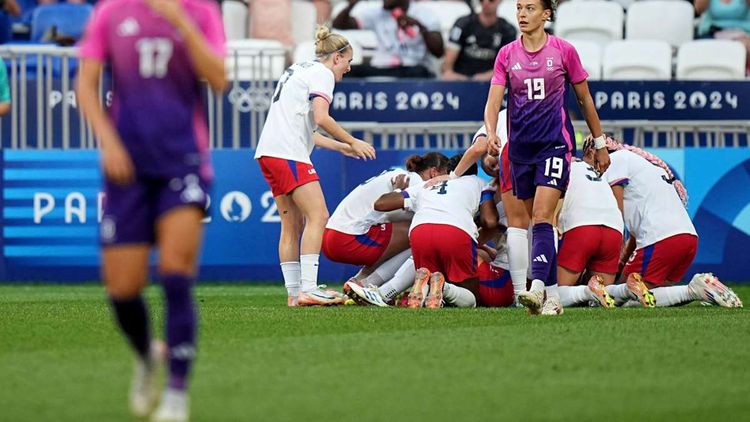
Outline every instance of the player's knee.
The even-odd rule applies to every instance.
[[[329,214],[327,210],[323,209],[324,210],[317,210],[309,215],[305,223],[310,226],[320,227],[324,227],[327,223],[329,218]]]
[[[192,274],[195,272],[196,264],[196,254],[191,252],[179,251],[171,251],[173,252],[161,253],[160,260],[158,266],[158,272],[161,274],[170,274],[174,273],[185,274]]]
[[[534,224],[540,224],[544,223],[551,224],[552,222],[552,212],[544,209],[540,210],[535,209],[532,216],[532,220]]]
[[[115,278],[106,280],[106,289],[109,296],[115,299],[122,300],[131,299],[139,295],[145,286],[145,280],[137,280],[121,278]]]

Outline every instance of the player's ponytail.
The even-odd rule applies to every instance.
[[[420,173],[432,167],[434,167],[439,170],[447,172],[448,168],[449,160],[444,154],[437,152],[432,152],[422,155],[415,154],[407,158],[405,165],[407,171],[411,172]]]
[[[607,135],[606,138],[606,148],[612,152],[619,150],[627,150],[636,154],[642,157],[654,165],[661,167],[667,174],[668,180],[665,180],[672,184],[677,192],[684,206],[687,207],[688,199],[688,193],[684,185],[673,173],[671,169],[665,162],[655,155],[636,147],[622,143]],[[593,138],[590,134],[585,140],[582,148],[584,156],[593,148]]]
[[[347,50],[351,49],[351,45],[347,39],[340,34],[332,33],[328,27],[324,26],[318,26],[315,35],[315,53],[317,58],[324,58],[334,53],[342,53]]]

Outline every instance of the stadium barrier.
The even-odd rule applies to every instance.
[[[594,81],[589,84],[605,130],[628,142],[641,147],[747,147],[750,131],[750,81],[714,82],[677,81],[632,81],[628,82]],[[405,81],[391,80],[345,80],[337,84],[331,108],[333,116],[356,134],[382,149],[467,147],[482,118],[488,84],[479,82]],[[78,112],[72,80],[78,67],[75,49],[52,46],[0,46],[0,54],[8,66],[12,100],[11,114],[0,119],[0,142],[3,148],[23,149],[34,148],[90,149],[95,147],[93,136]],[[239,44],[230,47],[227,62],[232,83],[226,95],[218,97],[206,89],[206,101],[211,145],[215,148],[255,148],[272,97],[276,77],[282,70],[286,52],[283,48],[261,48]],[[100,89],[102,102],[108,105],[111,101],[111,78],[105,73]],[[582,133],[586,133],[585,123],[575,111],[572,115],[574,126]],[[573,96],[570,92],[567,99],[570,110],[577,110]]]
[[[97,229],[101,211],[100,175],[97,150],[6,150],[0,151],[2,167],[2,226],[0,268],[0,279],[6,282],[39,281],[69,282],[98,279]],[[206,227],[200,278],[205,281],[281,280],[276,245],[280,228],[279,218],[272,195],[252,157],[254,151],[249,149],[223,149],[211,151],[216,173]],[[750,149],[720,149],[687,148],[650,150],[664,159],[688,187],[690,198],[688,211],[700,236],[698,253],[690,272],[712,271],[723,279],[735,282],[750,282],[750,260],[746,259],[746,245],[750,244],[750,169]],[[410,154],[424,150],[379,150],[378,160],[370,162],[349,159],[326,150],[315,150],[312,158],[321,180],[329,210],[333,211],[342,198],[361,182],[389,167],[401,165]],[[321,280],[342,282],[356,271],[354,267],[332,263],[322,258],[320,269]],[[456,150],[445,150],[445,154],[454,154]]]

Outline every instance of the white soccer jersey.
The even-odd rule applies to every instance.
[[[662,168],[653,164],[644,158],[632,152],[625,150],[620,150],[610,154],[611,164],[604,176],[610,185],[624,184],[624,218],[625,224],[631,234],[635,236],[637,249],[651,245],[666,238],[679,234],[688,234],[697,235],[689,216],[673,186],[669,181],[667,174]]]
[[[418,173],[411,173],[399,168],[391,168],[374,177],[367,180],[358,186],[343,199],[329,218],[326,228],[353,235],[360,235],[368,232],[371,226],[389,221],[397,220],[406,212],[402,210],[394,212],[384,213],[373,210],[374,203],[381,195],[394,191],[393,182],[397,176],[403,174],[409,178],[409,186],[423,185],[423,181]]]
[[[559,217],[558,226],[559,231],[563,233],[579,226],[590,226],[603,225],[623,232],[623,218],[618,207],[617,202],[607,181],[597,175],[591,166],[582,161],[573,161],[570,168],[570,180]]]
[[[314,148],[313,131],[317,128],[314,119],[312,107],[312,97],[319,96],[324,98],[330,103],[332,98],[335,81],[333,72],[318,61],[296,63],[285,70],[278,83],[272,98],[272,102],[261,133],[255,156],[256,159],[265,156],[287,159],[310,164],[310,154]]]
[[[497,124],[496,129],[496,133],[500,140],[502,149],[506,145],[508,141],[507,128],[507,109],[504,109],[499,112]],[[475,134],[472,140],[473,144],[479,136],[487,136],[487,130],[484,124]]]
[[[478,234],[478,230],[474,222],[474,218],[479,208],[481,196],[484,187],[487,183],[479,177],[471,175],[445,181],[429,188],[419,186],[411,187],[404,191],[404,196],[412,199],[412,209],[415,213],[410,227],[410,231],[421,224],[442,224],[454,226],[466,232],[476,241]]]

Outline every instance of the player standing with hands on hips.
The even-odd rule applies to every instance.
[[[318,265],[324,231],[329,215],[317,173],[310,160],[310,154],[316,145],[338,151],[348,156],[364,159],[375,159],[375,150],[371,145],[350,135],[328,114],[335,84],[349,71],[353,53],[352,45],[342,35],[330,33],[327,27],[319,27],[316,32],[316,60],[294,64],[285,71],[276,87],[255,155],[264,176],[272,191],[281,219],[281,230],[279,244],[280,265],[287,290],[289,306],[337,305],[346,301],[345,297],[331,290],[325,290],[317,286]],[[318,126],[324,129],[334,140],[315,131]]]
[[[186,421],[189,417],[187,383],[191,365],[196,353],[197,316],[193,301],[192,288],[197,270],[208,189],[213,176],[208,153],[208,131],[203,108],[204,79],[214,91],[221,92],[226,86],[224,62],[225,40],[220,12],[216,3],[208,0],[110,0],[98,3],[80,46],[81,65],[77,81],[78,101],[99,142],[106,194],[100,231],[102,250],[102,273],[116,320],[137,356],[130,394],[130,410],[138,417],[149,416],[158,401],[155,372],[163,354],[158,343],[152,344],[147,310],[141,292],[147,281],[150,250],[154,243],[158,249],[158,277],[163,288],[166,306],[166,332],[169,367],[168,385],[152,418],[157,421]],[[101,73],[106,64],[112,67],[114,96],[108,117],[99,101],[98,89]]]
[[[517,17],[522,37],[503,47],[498,54],[484,115],[488,139],[488,152],[497,156],[501,143],[496,133],[498,115],[504,94],[508,89],[508,145],[514,196],[523,201],[527,212],[533,222],[532,263],[532,284],[530,290],[519,295],[518,300],[533,314],[560,315],[563,311],[557,290],[556,269],[556,237],[552,224],[553,215],[559,199],[563,196],[568,184],[571,158],[575,150],[575,134],[564,103],[568,84],[572,85],[588,126],[595,139],[595,168],[601,174],[606,170],[610,162],[598,116],[586,82],[588,76],[574,47],[565,41],[544,31],[545,22],[554,19],[553,0],[517,0]]]

